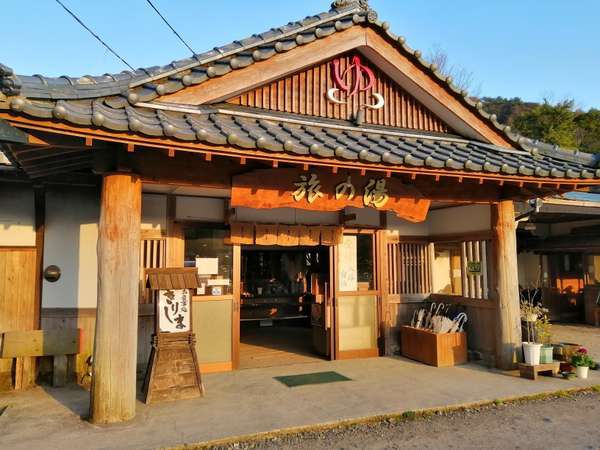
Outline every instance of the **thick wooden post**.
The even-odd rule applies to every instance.
[[[496,260],[497,304],[496,313],[496,364],[499,369],[509,370],[514,368],[519,354],[518,352],[521,342],[520,307],[518,280],[516,230],[516,225],[514,211],[514,205],[512,200],[503,200],[492,206],[492,225],[494,237]]]
[[[103,181],[97,253],[98,257],[98,297],[93,366],[90,413],[92,423],[108,423],[125,421],[135,417],[139,278],[139,267],[141,215],[141,182],[138,176],[124,173],[106,174]]]

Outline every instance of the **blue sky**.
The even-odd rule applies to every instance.
[[[382,20],[390,21],[393,32],[406,37],[409,45],[426,53],[438,46],[448,54],[451,62],[472,72],[482,96],[519,96],[526,100],[538,101],[546,97],[556,100],[573,97],[580,108],[600,107],[600,39],[597,32],[600,21],[600,0],[582,0],[573,2],[562,0],[370,0]],[[52,0],[36,0],[31,2],[3,1],[2,43],[0,47],[0,61],[22,74],[67,75],[99,74],[120,71],[127,68],[88,34]],[[190,44],[198,52],[328,9],[330,2],[326,0],[219,0],[154,0],[155,4]],[[143,0],[62,0],[134,67],[160,65],[184,57],[189,53]]]

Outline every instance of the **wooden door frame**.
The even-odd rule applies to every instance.
[[[240,363],[240,316],[241,294],[241,244],[233,244],[232,290],[233,297],[232,302],[232,369],[235,370],[239,369]]]
[[[344,235],[356,235],[367,234],[373,237],[372,247],[373,255],[373,289],[366,291],[339,291],[339,275],[338,271],[339,251],[339,245],[335,245],[333,251],[334,257],[332,263],[334,280],[333,313],[332,329],[333,345],[332,349],[333,359],[346,359],[363,358],[380,356],[380,351],[379,347],[380,335],[379,325],[381,321],[381,281],[378,273],[380,265],[379,259],[380,255],[378,248],[379,243],[378,238],[378,230],[371,228],[346,228],[343,232]],[[348,296],[356,296],[358,295],[375,295],[377,304],[376,324],[377,330],[377,343],[375,347],[371,349],[340,351],[339,346],[339,321],[338,298]]]

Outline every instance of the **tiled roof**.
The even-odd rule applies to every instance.
[[[6,103],[12,111],[39,118],[57,119],[80,125],[101,127],[114,131],[131,131],[151,136],[168,136],[187,141],[193,140],[210,142],[214,139],[232,144],[233,139],[222,138],[229,133],[198,132],[195,122],[206,123],[207,130],[213,130],[211,121],[221,122],[225,127],[230,126],[240,141],[234,145],[245,147],[248,142],[269,142],[273,141],[267,129],[250,127],[251,132],[236,123],[241,119],[213,113],[201,115],[166,112],[136,105],[141,102],[149,102],[162,95],[172,93],[247,66],[354,26],[371,26],[383,33],[401,52],[409,57],[423,69],[444,83],[455,96],[490,125],[504,133],[507,138],[524,151],[513,153],[509,150],[470,141],[473,157],[463,158],[460,146],[447,158],[442,147],[435,143],[436,151],[424,144],[411,147],[410,151],[401,147],[394,152],[387,148],[394,140],[385,138],[383,143],[365,148],[347,136],[331,148],[349,146],[344,150],[329,152],[325,150],[330,146],[323,146],[323,151],[332,157],[356,156],[363,150],[368,150],[369,158],[389,153],[389,164],[409,164],[413,156],[424,164],[451,169],[464,163],[488,172],[515,173],[544,177],[561,173],[570,178],[591,178],[600,176],[595,170],[596,162],[591,155],[563,150],[513,133],[510,128],[497,122],[496,117],[483,111],[481,102],[474,102],[464,90],[459,89],[433,65],[424,60],[421,53],[407,46],[404,38],[391,33],[388,22],[381,22],[365,0],[336,0],[328,12],[309,17],[183,60],[175,61],[168,65],[122,72],[115,75],[49,78],[38,75],[28,76],[15,75],[8,67],[0,65],[0,92],[8,97]],[[370,135],[357,129],[356,134]],[[306,146],[298,145],[304,149],[297,152],[305,152]],[[497,159],[499,154],[503,161]]]

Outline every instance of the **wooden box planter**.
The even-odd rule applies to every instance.
[[[453,333],[437,334],[427,330],[418,329],[408,326],[401,326],[401,354],[408,358],[422,362],[426,364],[438,367],[446,367],[467,363],[467,338],[465,332]]]

